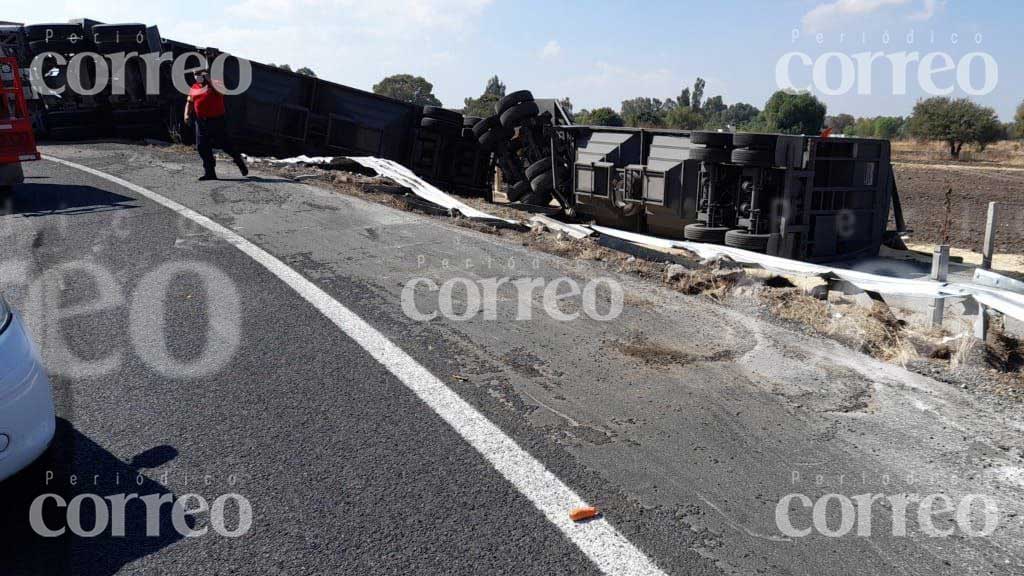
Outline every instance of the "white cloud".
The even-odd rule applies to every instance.
[[[805,30],[811,32],[817,32],[825,30],[852,16],[861,16],[869,14],[887,6],[905,4],[910,0],[837,0],[830,3],[820,4],[803,16],[802,23]]]
[[[930,20],[936,13],[937,9],[945,5],[944,1],[940,2],[937,0],[924,0],[924,4],[921,10],[910,15],[909,17],[911,20],[922,21]]]
[[[802,22],[804,30],[810,32],[820,32],[843,24],[851,18],[867,16],[889,6],[899,6],[911,4],[915,0],[835,0],[835,1],[817,5],[803,16]],[[923,0],[921,10],[909,15],[909,19],[922,21],[930,19],[942,3],[937,0]]]
[[[549,59],[557,57],[561,54],[561,45],[555,40],[549,40],[540,51],[540,59]]]

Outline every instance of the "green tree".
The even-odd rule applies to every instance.
[[[464,106],[463,113],[468,116],[486,117],[495,114],[495,106],[500,99],[506,95],[506,85],[500,81],[499,77],[495,75],[488,80],[483,93],[479,98],[468,98],[464,99]]]
[[[695,82],[690,101],[690,107],[696,110],[701,110],[704,91],[706,84],[705,79],[698,77]]]
[[[689,87],[684,87],[681,92],[677,100],[677,106],[684,107],[689,107],[691,104],[691,93]]]
[[[874,137],[878,138],[891,140],[898,137],[904,124],[904,118],[900,117],[886,116],[879,116],[874,121]]]
[[[723,101],[722,96],[718,95],[710,98],[706,100],[701,110],[707,114],[722,114],[727,108]]]
[[[719,126],[723,124],[722,117],[728,107],[724,104],[722,96],[718,95],[707,99],[704,103],[700,111],[701,114],[704,118],[704,125],[709,126]]]
[[[764,111],[764,123],[769,130],[785,133],[796,134],[818,134],[821,130],[826,115],[826,106],[810,93],[791,93],[779,90],[766,103]]]
[[[432,92],[434,85],[422,77],[405,74],[397,74],[385,78],[379,83],[373,86],[374,93],[421,106],[442,106],[440,101]]]
[[[317,76],[315,72],[311,69],[307,67],[301,67],[295,71],[297,74],[310,77],[316,78]]]
[[[623,101],[621,107],[621,116],[626,126],[641,127],[659,127],[664,125],[663,113],[664,103],[659,99],[655,98],[640,97]]]
[[[500,99],[506,95],[506,85],[500,81],[499,77],[496,75],[489,79],[485,88],[484,94],[495,96]]]
[[[850,128],[849,133],[850,135],[865,138],[874,138],[876,134],[876,125],[872,118],[858,118]]]
[[[843,134],[848,133],[857,120],[852,115],[843,113],[833,116],[828,116],[825,120],[825,127],[830,128],[837,134]]]
[[[963,144],[976,144],[982,149],[988,144],[999,139],[1002,129],[995,112],[992,108],[980,106],[966,98],[952,99],[945,97],[933,97],[919,102],[915,105],[909,126],[911,135],[922,140],[936,140],[945,142],[949,147],[951,159],[959,159]]]
[[[982,123],[979,129],[979,137],[976,143],[979,151],[984,151],[988,145],[1009,138],[1009,132],[1006,125],[1000,122],[996,115],[991,119],[985,119]]]
[[[699,111],[695,110],[691,107],[677,106],[666,114],[665,122],[669,127],[678,129],[691,130],[703,128],[705,124],[705,118]]]
[[[722,124],[726,126],[741,127],[746,128],[751,122],[755,121],[760,113],[759,109],[752,105],[740,102],[729,106],[723,113],[721,120]]]
[[[1013,128],[1013,133],[1014,137],[1020,139],[1024,138],[1024,101],[1017,107]]]
[[[609,107],[600,107],[591,111],[585,110],[581,110],[575,117],[575,123],[582,125],[605,126],[624,126],[623,118],[615,111]]]

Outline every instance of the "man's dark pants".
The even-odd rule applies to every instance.
[[[196,118],[195,122],[196,130],[196,143],[199,155],[202,159],[205,175],[214,175],[216,163],[213,148],[219,148],[235,160],[236,165],[243,165],[244,160],[234,147],[227,133],[225,117],[221,117],[202,119]]]

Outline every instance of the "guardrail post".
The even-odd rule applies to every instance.
[[[974,327],[974,337],[983,342],[987,342],[987,335],[989,328],[990,321],[988,309],[986,305],[979,303],[978,306],[978,317],[975,322]]]
[[[997,202],[990,202],[988,206],[987,219],[984,239],[983,250],[982,269],[991,270],[994,251],[995,234],[996,228],[997,206]]]
[[[948,279],[949,257],[950,249],[949,245],[938,245],[933,254],[931,273],[932,280],[944,282]],[[933,327],[941,327],[943,323],[945,298],[935,298],[931,304],[931,322]]]

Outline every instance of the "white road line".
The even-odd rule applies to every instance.
[[[174,201],[140,186],[92,168],[45,155],[44,159],[89,173],[130,190],[169,209],[218,235],[267,269],[315,307],[411,390],[483,456],[585,554],[604,574],[623,575],[665,575],[658,567],[604,519],[578,524],[570,521],[569,512],[572,508],[588,505],[579,496],[514,441],[424,367],[353,312],[338,302],[313,283],[267,252],[233,231]]]

